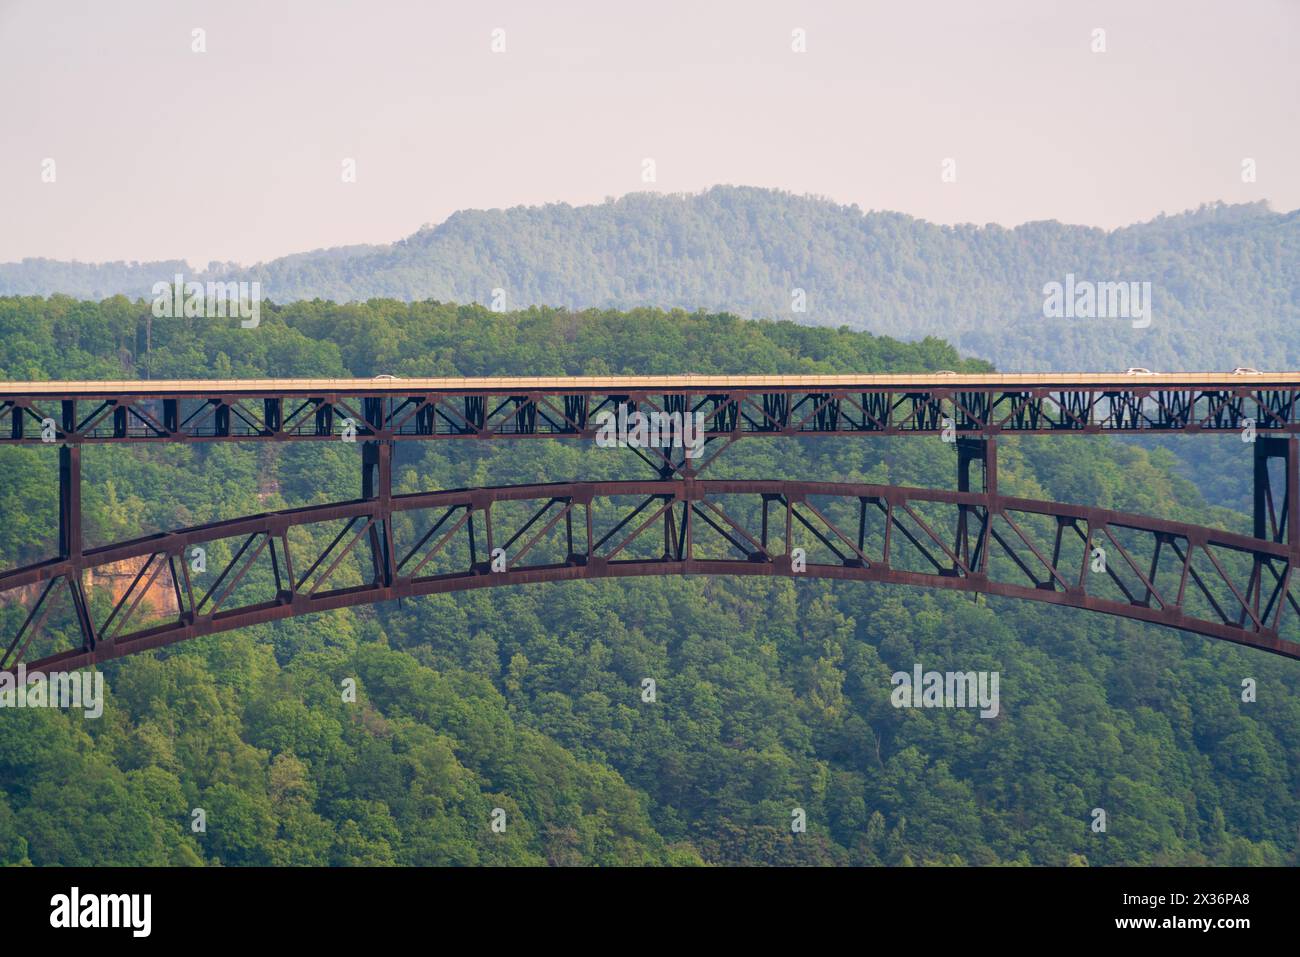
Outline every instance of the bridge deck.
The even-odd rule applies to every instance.
[[[102,397],[111,395],[212,394],[396,394],[482,391],[492,393],[512,392],[703,391],[722,389],[864,389],[868,390],[929,389],[1010,390],[1023,389],[1079,389],[1300,388],[1300,372],[1273,372],[1253,374],[1190,372],[1139,374],[1114,373],[850,374],[820,375],[689,375],[511,377],[198,379],[162,380],[0,381],[0,396]]]

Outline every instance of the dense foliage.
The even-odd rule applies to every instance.
[[[75,713],[0,709],[0,862],[44,864],[818,863],[919,864],[1295,863],[1300,812],[1300,670],[1296,663],[1193,636],[1050,606],[819,580],[668,578],[492,589],[330,613],[203,639],[105,665],[108,705],[99,721]],[[0,299],[0,378],[645,372],[870,371],[979,368],[936,339],[912,344],[852,332],[687,313],[531,310],[501,315],[473,307],[377,300],[349,306],[313,301],[266,309],[256,331],[218,320],[150,320],[147,307],[118,298],[94,304],[65,298]],[[86,451],[88,532],[94,543],[266,509],[354,497],[359,483],[358,449],[302,442],[268,451],[250,446],[92,448]],[[1240,527],[1244,516],[1207,505],[1168,451],[1091,437],[1003,442],[1000,480],[1004,491]],[[644,472],[632,456],[562,442],[474,443],[402,443],[394,477],[401,491]],[[937,441],[740,442],[718,461],[718,476],[865,480],[952,487],[953,451]],[[52,538],[53,491],[48,449],[0,449],[0,564],[31,560],[31,543]],[[898,710],[890,706],[891,672],[924,668],[1001,672],[1001,714],[987,721],[968,710]],[[1094,807],[1108,810],[1107,833],[1088,829]],[[1258,681],[1258,702],[1240,701],[1242,678]],[[792,808],[806,810],[808,833],[791,833]],[[191,809],[206,810],[207,833],[190,832]],[[657,701],[642,702],[641,680],[656,678]],[[342,701],[343,679],[357,680],[357,703]],[[493,808],[507,812],[505,833],[490,830]],[[20,609],[0,606],[0,627],[9,628]]]
[[[1050,221],[1017,226],[940,226],[893,212],[867,212],[812,197],[752,188],[718,187],[696,195],[635,194],[599,205],[575,208],[564,204],[459,213],[392,245],[347,247],[288,256],[247,270],[212,263],[210,275],[260,281],[263,295],[279,301],[320,297],[340,301],[385,297],[491,303],[497,289],[510,309],[535,304],[575,308],[660,306],[733,311],[740,315],[860,329],[910,339],[934,334],[1007,370],[1111,370],[1140,365],[1159,370],[1227,370],[1237,365],[1294,369],[1300,358],[1300,212],[1273,213],[1263,204],[1212,206],[1111,231]],[[189,270],[175,262],[91,265],[30,260],[0,266],[0,295],[65,293],[96,299],[119,293],[147,299],[154,284]],[[1141,329],[1122,319],[1044,319],[1044,287],[1069,275],[1088,282],[1150,282],[1153,302],[1150,326]],[[806,311],[795,312],[794,289],[803,290]]]

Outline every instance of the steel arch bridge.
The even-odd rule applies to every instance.
[[[0,573],[0,670],[32,673],[80,667],[196,637],[313,612],[418,595],[536,582],[672,574],[780,575],[870,581],[949,589],[1066,605],[1171,627],[1300,659],[1300,530],[1289,514],[1297,492],[1300,374],[1247,375],[1138,375],[684,376],[532,379],[403,379],[0,383],[0,446],[45,444],[59,448],[59,546],[55,558]],[[352,501],[269,512],[88,549],[81,529],[81,450],[90,444],[223,442],[343,441],[359,445],[360,496]],[[1079,505],[1003,496],[997,488],[997,438],[1004,434],[1057,434],[1240,433],[1252,446],[1255,505],[1253,536]],[[392,455],[398,441],[592,440],[610,420],[625,422],[639,414],[666,428],[653,442],[630,444],[655,477],[392,494]],[[708,479],[699,476],[731,443],[754,437],[938,436],[957,448],[956,490],[825,482]],[[109,602],[89,600],[97,571],[127,568],[128,585]],[[697,455],[667,441],[666,425],[688,415],[702,426]],[[73,647],[47,647],[51,615],[75,622]]]

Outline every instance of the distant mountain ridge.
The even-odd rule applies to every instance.
[[[1017,226],[940,226],[894,212],[865,212],[827,200],[766,189],[721,186],[693,195],[636,194],[581,208],[565,204],[460,212],[391,245],[341,247],[296,254],[251,267],[222,266],[193,278],[259,280],[263,296],[278,302],[317,298],[345,301],[385,298],[493,303],[512,309],[533,304],[626,309],[644,305],[730,311],[746,317],[787,318],[813,325],[842,325],[914,340],[932,334],[1005,369],[1104,369],[1139,365],[1161,370],[1300,367],[1300,212],[1274,213],[1264,204],[1214,205],[1112,231],[1048,221]],[[184,262],[89,264],[30,259],[0,266],[0,294],[149,297],[153,284],[190,271]],[[1089,282],[1151,282],[1152,322],[1143,329],[1123,319],[1044,319],[1044,286],[1070,276]]]

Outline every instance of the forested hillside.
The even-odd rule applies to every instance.
[[[576,308],[683,307],[865,330],[906,339],[935,335],[1004,369],[1101,371],[1138,365],[1160,370],[1221,370],[1244,364],[1267,369],[1295,368],[1300,361],[1300,213],[1271,213],[1264,204],[1207,207],[1109,232],[1051,221],[1006,228],[995,225],[940,226],[892,212],[870,212],[812,197],[754,188],[718,187],[696,195],[636,194],[590,207],[550,206],[462,212],[391,245],[347,247],[293,255],[245,270],[214,264],[210,276],[260,281],[263,295],[278,302],[319,297],[343,302],[380,297],[490,303],[499,294],[510,309],[536,304]],[[85,265],[30,259],[0,266],[0,294],[67,294],[96,299],[115,294],[147,299],[154,284],[187,270],[175,263]],[[1151,324],[1139,329],[1126,319],[1044,319],[1044,287],[1069,275],[1082,282],[1151,282]]]
[[[0,709],[0,862],[11,864],[688,864],[745,863],[928,864],[1296,864],[1300,818],[1300,663],[1150,626],[1051,606],[844,582],[688,577],[537,585],[440,596],[329,613],[206,638],[104,665],[109,700],[99,721],[64,712]],[[305,375],[372,375],[979,370],[938,338],[912,343],[855,332],[681,312],[530,309],[501,315],[476,306],[378,300],[348,306],[319,301],[265,307],[257,330],[220,320],[151,319],[147,305],[117,298],[98,303],[62,298],[0,298],[0,379]],[[355,497],[359,484],[358,446],[298,444],[94,447],[85,451],[87,530],[91,544],[253,512]],[[1208,505],[1168,451],[1095,437],[1003,440],[999,473],[1002,491],[1240,528],[1244,516]],[[401,442],[393,479],[399,491],[646,473],[633,455],[560,441],[505,443]],[[956,455],[938,440],[744,441],[718,460],[716,477],[807,478],[953,486]],[[56,489],[50,449],[0,448],[0,566],[32,560],[33,541],[53,542]],[[934,669],[1000,672],[1001,713],[987,721],[965,709],[896,710],[890,703],[892,671]],[[0,605],[0,628],[9,633],[22,609]],[[190,832],[191,809],[206,811],[207,833]],[[792,808],[806,810],[807,833],[791,833]],[[1240,701],[1244,677],[1258,682],[1258,702]],[[1108,813],[1106,834],[1089,830],[1096,807]],[[657,701],[642,701],[641,680],[656,679]],[[344,678],[357,680],[356,704],[339,694]],[[510,822],[503,834],[489,827],[498,806]]]

